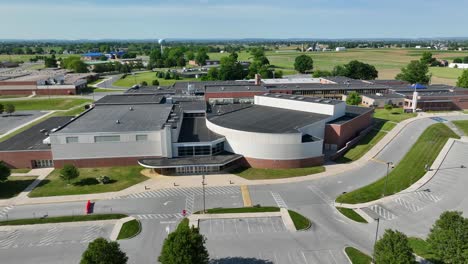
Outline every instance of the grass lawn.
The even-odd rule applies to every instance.
[[[0,183],[0,199],[8,199],[16,196],[20,193],[36,179],[37,178],[33,176],[21,177],[9,176],[11,177],[8,177],[7,181]]]
[[[182,78],[179,80],[166,80],[163,78],[157,78],[156,76],[156,72],[146,72],[142,73],[137,73],[134,75],[129,74],[125,78],[117,80],[117,81],[113,83],[114,86],[125,87],[131,87],[136,84],[146,81],[148,85],[152,85],[152,81],[157,79],[159,81],[159,85],[162,86],[168,86],[172,85],[176,82],[183,82],[192,81],[190,82],[200,81],[200,79],[190,78]]]
[[[345,251],[351,261],[352,264],[370,264],[372,260],[372,258],[355,248],[351,247],[347,247],[346,246]]]
[[[97,88],[93,89],[94,94],[95,93],[110,92],[122,92],[122,93],[126,90],[118,89],[114,89],[100,88]]]
[[[68,116],[72,117],[80,114],[86,110],[84,107],[84,105],[80,105],[82,106],[75,107],[69,110],[65,111],[57,111],[57,112],[52,115],[54,116]]]
[[[382,126],[381,125],[380,130],[387,131],[389,131],[393,129],[397,124],[393,122],[389,121],[385,122],[384,122]]]
[[[443,263],[440,259],[439,260],[431,250],[429,245],[425,240],[418,238],[413,237],[409,237],[408,240],[409,240],[409,244],[415,254],[426,259],[427,260],[431,261],[433,263]]]
[[[267,169],[245,168],[241,168],[235,169],[232,173],[249,180],[274,179],[288,178],[295,177],[304,176],[324,172],[325,168],[322,166],[315,167],[300,168],[286,169]]]
[[[404,112],[403,108],[395,108],[390,111],[383,109],[375,109],[374,116],[374,118],[388,121],[392,121],[397,123],[410,118],[417,116],[417,114],[415,113],[404,113]]]
[[[350,219],[355,221],[357,222],[364,223],[368,223],[364,218],[352,209],[340,207],[337,207],[337,210]]]
[[[141,225],[139,221],[135,219],[136,220],[132,220],[123,224],[121,229],[117,238],[117,240],[124,239],[132,238],[139,234],[141,231]]]
[[[15,106],[16,111],[25,110],[67,110],[73,107],[83,104],[92,102],[92,100],[85,99],[65,98],[53,98],[49,99],[45,98],[40,99],[20,100],[13,100],[3,101],[2,104],[7,104],[9,103]]]
[[[79,215],[73,216],[51,217],[41,218],[25,219],[21,219],[5,221],[0,221],[0,226],[15,225],[25,225],[40,224],[53,223],[74,222],[91,221],[104,220],[108,220],[119,219],[127,217],[127,215],[121,214],[98,214],[94,215],[93,214],[89,215]]]
[[[453,121],[454,124],[468,136],[468,121],[466,120],[462,120],[458,121]]]
[[[31,171],[31,169],[27,168],[22,168],[20,169],[11,169],[11,173],[27,173]]]
[[[0,99],[4,99],[17,98],[22,98],[27,96],[21,95],[0,95]]]
[[[376,130],[371,130],[368,134],[363,137],[355,146],[350,149],[341,157],[336,160],[336,162],[340,163],[344,163],[354,161],[359,159],[360,158],[377,144],[386,134],[386,132],[384,132]]]
[[[432,165],[432,164],[449,138],[459,138],[452,130],[442,123],[432,125],[426,129],[413,146],[398,165],[389,173],[387,187],[385,195],[391,195],[406,189],[422,177],[426,172],[424,166],[427,164]],[[348,193],[341,195],[337,198],[336,202],[353,204],[367,202],[381,198],[385,182],[385,176],[374,183]]]
[[[148,178],[139,173],[143,169],[139,166],[130,166],[126,167],[114,167],[92,168],[79,168],[80,176],[70,182],[70,184],[60,178],[60,170],[56,169],[29,194],[30,197],[42,197],[49,196],[70,195],[85,194],[109,192],[119,191],[148,179]],[[101,176],[107,176],[111,178],[111,183],[105,184],[99,184],[95,178]]]
[[[294,211],[290,210],[288,210],[288,211],[293,222],[296,228],[296,230],[306,230],[310,228],[312,224],[310,220],[302,215]]]

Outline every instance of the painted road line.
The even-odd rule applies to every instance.
[[[241,186],[241,190],[244,206],[245,207],[251,207],[252,205],[252,203],[248,186],[244,185]]]
[[[287,204],[285,202],[282,198],[279,193],[274,192],[270,192],[272,196],[276,203],[277,203],[278,207],[283,208],[288,208]]]

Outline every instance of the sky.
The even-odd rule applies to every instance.
[[[468,20],[466,20],[467,0],[288,0],[166,0],[0,0],[0,39],[133,39],[188,38],[205,39],[214,38],[395,38],[446,37],[468,37]]]

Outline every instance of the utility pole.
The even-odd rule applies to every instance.
[[[380,218],[376,218],[375,220],[377,221],[376,234],[375,233],[374,248],[374,252],[375,250],[375,246],[377,241],[379,228]],[[373,254],[372,257],[372,263],[375,263],[374,255],[376,254]]]
[[[386,175],[385,181],[384,188],[382,196],[383,197],[387,196],[386,195],[387,184],[388,180],[389,170],[390,166],[393,166],[393,162],[386,162],[387,166]]]
[[[205,189],[205,175],[202,175],[202,181],[203,197],[203,213],[206,213],[206,204]]]

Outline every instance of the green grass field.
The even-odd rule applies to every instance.
[[[159,85],[162,86],[168,86],[172,85],[176,82],[185,82],[189,81],[191,82],[200,81],[200,79],[190,78],[184,78],[180,80],[166,80],[163,78],[157,78],[156,76],[156,72],[145,72],[143,73],[138,73],[134,75],[127,75],[124,79],[120,79],[113,83],[114,86],[125,87],[131,87],[136,84],[138,84],[144,81],[146,81],[148,85],[152,85],[152,81],[157,79],[159,81]]]
[[[355,248],[351,247],[347,247],[346,246],[345,251],[351,261],[352,264],[370,264],[372,260],[372,258]]]
[[[14,100],[2,101],[2,104],[13,104],[16,111],[27,110],[67,110],[73,107],[83,104],[92,102],[92,100],[85,99],[69,98],[53,98],[49,99],[45,98],[39,98],[41,99],[18,100]]]
[[[431,250],[429,245],[425,240],[418,238],[413,237],[409,237],[408,240],[409,240],[409,244],[415,254],[419,256],[424,258],[429,261],[436,264],[439,263],[443,263],[440,259],[439,260]]]
[[[361,223],[368,223],[362,216],[357,213],[352,209],[340,207],[337,207],[337,210],[345,216],[354,221]]]
[[[123,224],[121,229],[117,238],[117,240],[132,238],[139,234],[141,231],[141,225],[139,221],[135,219],[134,219]]]
[[[80,176],[70,182],[70,184],[60,178],[60,170],[56,169],[29,194],[30,197],[42,197],[49,196],[70,195],[85,194],[109,192],[119,191],[148,179],[139,172],[143,169],[139,166],[131,166],[127,167],[113,167],[91,168],[79,168]],[[108,184],[99,184],[95,178],[101,176],[109,176],[112,182]]]
[[[45,224],[52,223],[75,222],[89,221],[106,220],[110,220],[119,219],[127,217],[127,215],[121,214],[93,214],[89,215],[79,215],[71,216],[51,217],[39,218],[25,219],[21,219],[5,221],[0,221],[0,226],[17,225],[22,225]]]
[[[220,214],[239,213],[252,213],[273,212],[279,212],[281,208],[275,207],[267,207],[253,206],[255,207],[250,207],[230,208],[216,208],[208,209],[206,210],[208,214]],[[197,212],[198,215],[201,212]]]
[[[377,144],[386,134],[387,133],[377,130],[371,130],[368,134],[363,137],[356,145],[351,148],[341,157],[336,160],[337,163],[345,163],[358,160],[360,158]]]
[[[288,210],[290,216],[295,226],[296,230],[305,230],[309,229],[312,225],[312,223],[309,219],[302,215],[292,210]]]
[[[432,125],[426,129],[413,146],[398,165],[389,173],[387,186],[385,195],[391,195],[406,189],[422,177],[426,172],[424,168],[426,164],[432,165],[432,164],[449,138],[459,138],[452,130],[442,123]],[[382,197],[385,181],[385,176],[374,183],[353,191],[339,196],[335,201],[339,203],[346,203],[351,204],[362,203],[376,200]]]
[[[235,169],[232,173],[249,180],[274,179],[297,177],[309,175],[324,172],[325,168],[322,166],[318,166],[316,167],[299,168],[287,169],[268,169],[246,168],[241,168]]]
[[[454,124],[468,136],[468,121],[466,120],[462,120],[458,121],[453,121]]]
[[[374,118],[379,119],[385,121],[400,122],[407,119],[414,117],[418,116],[417,115],[416,113],[404,113],[404,112],[403,108],[395,108],[390,111],[383,109],[376,109],[374,113]]]
[[[8,177],[7,181],[0,183],[0,199],[8,199],[14,197],[18,195],[38,177],[31,176],[19,177],[13,176],[9,176],[11,177]]]
[[[349,49],[344,52],[311,52],[305,53],[314,59],[314,69],[325,70],[331,70],[334,66],[345,64],[352,60],[357,60],[374,65],[379,72],[379,79],[393,79],[399,73],[401,68],[405,66],[412,60],[418,60],[425,50],[407,49],[392,48],[388,49]],[[266,55],[272,65],[276,66],[287,74],[294,74],[294,62],[295,58],[303,53],[295,51],[295,47],[290,47],[291,50],[267,51]],[[442,83],[454,85],[458,77],[462,72],[458,69],[434,67],[430,69],[433,75],[433,79],[432,83]],[[468,52],[448,51],[439,51],[431,50],[433,56],[439,59],[446,59],[451,62],[454,58],[468,56]],[[219,59],[230,54],[229,53],[209,53],[210,59]],[[244,51],[239,53],[239,60],[248,60],[252,57],[248,52]]]

